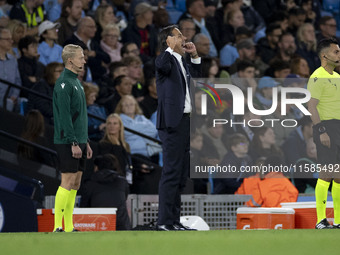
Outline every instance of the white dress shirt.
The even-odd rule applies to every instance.
[[[182,61],[182,57],[179,53],[175,52],[169,47],[165,50],[174,56],[176,58],[180,65],[182,72],[183,75],[186,82],[186,91],[185,102],[184,113],[191,113],[192,109],[190,94],[189,90],[189,86],[187,77],[188,75]],[[195,64],[199,64],[201,63],[201,59],[200,57],[195,59],[191,58],[191,62]]]

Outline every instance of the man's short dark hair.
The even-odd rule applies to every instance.
[[[231,150],[232,146],[235,146],[241,143],[249,143],[248,140],[243,134],[239,133],[236,133],[234,134],[230,136],[229,135],[227,147],[229,147],[226,149]]]
[[[319,21],[319,25],[325,25],[329,20],[333,20],[335,18],[332,16],[324,16],[322,17],[321,17]]]
[[[128,77],[125,75],[121,75],[117,77],[114,79],[114,85],[115,87],[121,85],[122,82],[125,77]]]
[[[109,67],[109,72],[111,78],[116,69],[120,68],[121,67],[126,67],[126,66],[123,62],[119,61],[114,62],[110,63],[108,69]]]
[[[105,155],[100,155],[95,158],[94,161],[94,165],[96,165],[97,166],[99,171],[107,169],[108,170],[113,170],[122,175],[120,167],[119,162],[116,156],[112,154],[103,154]]]
[[[280,35],[279,39],[280,43],[282,41],[283,37],[288,36],[290,36],[295,37],[289,32],[284,32]]]
[[[237,65],[237,72],[242,71],[243,71],[248,68],[250,67],[254,67],[255,69],[255,65],[251,62],[247,60],[242,60],[238,62]]]
[[[271,69],[272,67],[273,72],[278,71],[280,71],[286,69],[290,69],[290,63],[286,61],[279,59],[277,59],[273,61],[270,63]]]
[[[288,15],[286,11],[275,11],[270,17],[268,21],[268,24],[274,23],[278,23],[282,22],[286,19],[288,19]]]
[[[335,44],[338,45],[338,41],[334,38],[333,39],[332,37],[323,39],[318,43],[317,48],[317,53],[320,58],[321,58],[321,53],[324,49],[329,48],[331,44]]]
[[[18,44],[18,48],[20,51],[22,56],[24,55],[23,50],[24,49],[28,49],[28,46],[32,44],[38,44],[38,41],[34,38],[36,37],[31,36],[27,35],[29,36],[26,36],[21,39],[20,40]]]
[[[122,46],[122,47],[120,52],[122,57],[123,57],[124,54],[127,53],[127,49],[129,45],[135,44],[137,43],[132,42],[128,42],[126,43]]]
[[[189,22],[195,25],[194,21],[192,20],[194,19],[188,18],[184,19],[183,19],[179,21],[179,29],[181,29],[183,25],[184,22]]]
[[[186,10],[188,11],[192,4],[198,1],[204,1],[202,0],[186,0]]]
[[[293,7],[295,8],[291,8],[288,13],[289,16],[295,16],[306,15],[306,11],[300,7]]]
[[[172,32],[176,27],[178,30],[178,26],[176,25],[171,25],[164,28],[163,28],[159,34],[158,39],[160,52],[161,52],[165,51],[168,47],[167,43],[166,41],[168,36],[173,36]]]
[[[265,32],[267,36],[272,34],[274,30],[279,29],[281,29],[281,26],[279,24],[273,23],[271,24],[267,27]]]

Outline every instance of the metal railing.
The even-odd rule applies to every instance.
[[[0,130],[0,135],[1,135],[16,141],[20,143],[34,147],[40,150],[48,153],[52,155],[53,156],[57,157],[57,152],[49,148],[45,147],[33,142],[29,141],[25,139],[9,133],[2,130]]]
[[[17,89],[25,91],[31,94],[33,94],[39,97],[43,98],[47,100],[52,101],[52,98],[43,94],[37,92],[31,89],[20,86],[7,81],[0,78],[0,82],[5,84],[8,85],[3,100],[3,108],[6,109],[7,104],[7,100],[11,87],[17,88]],[[152,141],[158,144],[162,144],[163,143],[159,140],[155,138],[151,137],[139,132],[129,128],[125,127],[124,126],[124,130],[144,138]],[[105,119],[95,115],[91,114],[88,113],[88,116],[92,118],[94,118],[103,122],[107,122],[106,121]]]

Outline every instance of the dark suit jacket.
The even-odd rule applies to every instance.
[[[163,52],[157,57],[155,62],[156,66],[156,79],[158,99],[157,117],[157,121],[156,125],[157,129],[161,129],[169,127],[175,127],[179,124],[184,112],[184,107],[186,92],[186,84],[180,65],[175,57],[168,52]],[[201,72],[201,64],[193,64],[191,63],[183,66],[186,68],[187,76],[187,80],[190,85],[191,74],[194,77],[199,77]]]

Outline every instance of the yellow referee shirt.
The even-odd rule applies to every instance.
[[[340,120],[340,75],[334,71],[332,75],[327,72],[323,67],[320,67],[314,71],[310,78],[308,82],[307,89],[311,92],[311,97],[319,100],[317,107],[318,112],[321,120],[325,120],[336,119]]]

